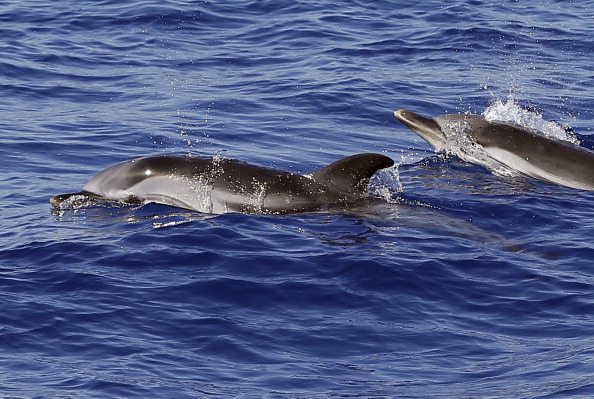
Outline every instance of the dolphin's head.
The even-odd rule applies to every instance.
[[[427,118],[408,110],[402,109],[394,112],[395,117],[412,130],[424,139],[438,151],[442,149],[445,144],[446,138],[439,124],[433,119]]]

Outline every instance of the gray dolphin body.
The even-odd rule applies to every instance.
[[[438,151],[442,150],[446,141],[446,134],[454,129],[463,128],[472,135],[475,141],[484,148],[485,152],[491,157],[504,165],[530,177],[568,187],[584,190],[594,190],[594,152],[572,144],[543,136],[537,132],[532,132],[521,127],[499,122],[489,122],[483,116],[474,115],[456,114],[439,116],[430,119],[407,110],[394,111],[395,117],[424,139]]]
[[[81,192],[55,196],[50,201],[54,207],[59,207],[66,199],[102,200],[132,203],[158,203],[207,213],[220,214],[230,212],[253,213],[288,213],[312,210],[329,205],[347,204],[365,198],[367,194],[367,184],[370,177],[379,170],[394,165],[393,159],[379,154],[359,154],[342,159],[310,174],[301,175],[248,164],[240,161],[215,157],[211,158],[185,155],[159,155],[135,159],[114,165],[100,172],[86,184]]]

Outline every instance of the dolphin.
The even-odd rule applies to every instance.
[[[379,154],[365,153],[344,158],[314,172],[302,175],[249,164],[241,161],[216,157],[205,157],[189,155],[158,155],[139,158],[116,164],[100,172],[87,183],[80,192],[55,196],[49,202],[58,209],[66,201],[115,201],[140,204],[151,203],[163,204],[205,213],[218,214],[233,212],[260,214],[275,214],[299,212],[318,209],[327,206],[354,203],[366,197],[368,181],[375,172],[393,165],[394,161],[389,157]]]
[[[478,115],[456,114],[438,116],[430,119],[404,109],[393,112],[396,118],[424,139],[438,151],[443,151],[446,143],[446,138],[462,130],[470,135],[471,139],[482,147],[488,156],[502,164],[522,174],[544,181],[580,190],[594,190],[594,152],[573,144],[544,136],[542,132],[532,131],[522,127],[502,122],[489,121]]]

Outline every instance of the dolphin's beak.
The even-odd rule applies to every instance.
[[[437,150],[441,150],[445,143],[445,136],[439,124],[432,119],[427,118],[407,110],[402,109],[394,112],[395,117],[425,140]]]

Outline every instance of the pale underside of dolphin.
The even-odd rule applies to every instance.
[[[584,190],[594,190],[594,152],[582,147],[566,142],[546,137],[540,132],[533,131],[517,126],[501,122],[487,121],[484,117],[476,115],[454,114],[427,118],[407,110],[394,111],[395,117],[424,139],[438,151],[443,151],[447,138],[459,131],[463,130],[471,135],[472,139],[481,146],[489,157],[514,170],[530,177],[567,187]]]
[[[301,212],[336,205],[350,204],[367,197],[367,184],[372,175],[379,170],[394,165],[392,158],[379,154],[359,154],[342,159],[314,172],[302,175],[258,166],[235,160],[216,157],[203,157],[188,155],[158,155],[134,159],[111,166],[99,173],[86,184],[81,192],[55,196],[50,201],[55,208],[67,205],[67,201],[117,201],[127,203],[158,203],[205,213],[218,214],[233,212],[264,214]]]

